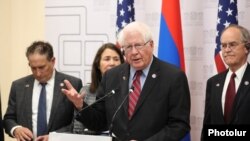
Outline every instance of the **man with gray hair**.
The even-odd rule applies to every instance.
[[[123,141],[127,140],[150,141],[180,141],[190,130],[189,120],[190,112],[190,95],[187,78],[184,72],[171,64],[161,61],[153,55],[154,43],[151,33],[148,26],[139,22],[133,22],[129,24],[120,32],[118,41],[124,52],[127,62],[107,71],[104,75],[98,91],[98,98],[101,98],[114,89],[116,94],[103,100],[88,108],[81,110],[83,108],[87,106],[87,104],[82,102],[78,97],[77,91],[72,87],[68,81],[65,81],[67,88],[62,90],[73,103],[78,110],[80,114],[78,118],[85,126],[92,130],[108,130],[117,137],[114,139]]]
[[[239,25],[232,25],[227,26],[223,31],[221,35],[221,47],[223,60],[227,64],[228,68],[227,70],[216,75],[208,79],[206,89],[205,110],[204,114],[203,129],[201,139],[205,138],[205,133],[207,133],[207,126],[212,125],[223,125],[227,126],[236,125],[242,125],[246,124],[250,125],[250,114],[249,110],[250,104],[250,83],[250,66],[247,60],[249,52],[250,46],[250,37],[249,33],[247,29]]]

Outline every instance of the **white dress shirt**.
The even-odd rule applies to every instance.
[[[235,85],[236,95],[238,90],[238,89],[242,79],[245,71],[247,67],[247,61],[243,66],[239,67],[241,68],[239,69],[235,72],[236,76],[234,79],[235,79]],[[231,76],[233,72],[230,70],[229,70],[226,77],[223,89],[222,98],[222,103],[223,115],[224,113],[225,101],[226,97],[226,93],[227,89],[230,79]]]
[[[36,138],[37,132],[37,122],[38,110],[39,98],[42,87],[39,81],[35,80],[34,83],[33,91],[32,104],[32,117],[33,133]],[[50,80],[47,81],[46,88],[46,109],[47,119],[47,123],[48,125],[49,121],[51,110],[53,98],[54,89],[55,77],[55,69],[53,73],[53,74]]]

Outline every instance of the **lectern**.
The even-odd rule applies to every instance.
[[[59,133],[53,132],[49,134],[49,141],[112,141],[112,138],[108,136],[94,135],[83,135],[77,134],[63,133]]]

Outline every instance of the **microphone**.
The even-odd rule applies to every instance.
[[[116,110],[113,116],[112,117],[111,122],[109,128],[109,134],[112,138],[112,135],[113,123],[117,114],[120,110],[124,103],[127,99],[131,92],[132,93],[134,91],[134,87],[132,85],[131,88],[130,88],[128,93],[124,98],[120,105],[119,106]]]
[[[109,93],[108,93],[102,97],[98,99],[94,102],[90,104],[78,111],[78,114],[82,111],[88,108],[102,100],[106,98],[107,97],[109,97],[115,94],[116,93],[116,89],[111,90]],[[80,94],[81,93],[86,90],[82,90],[83,88],[80,90]]]
[[[78,111],[75,112],[73,117],[71,130],[73,134],[74,130],[74,124],[76,119],[80,114],[81,112],[95,104],[102,100],[115,94],[117,89],[114,89],[112,90],[108,93],[102,97],[90,104],[83,108]],[[85,93],[86,93],[86,89],[85,88],[81,88],[80,93],[79,91],[80,94]]]

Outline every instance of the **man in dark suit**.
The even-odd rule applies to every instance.
[[[231,25],[224,29],[221,35],[221,47],[223,60],[227,64],[229,68],[225,71],[218,74],[210,78],[207,82],[206,93],[205,108],[203,126],[202,137],[201,135],[202,141],[204,136],[207,131],[205,131],[206,126],[213,125],[217,125],[230,126],[235,125],[250,124],[250,115],[249,111],[250,103],[250,83],[250,67],[247,61],[250,45],[250,36],[248,30],[241,26],[237,25]],[[234,92],[233,97],[230,96],[231,92]],[[227,91],[229,86],[231,90]],[[228,85],[232,84],[232,87]],[[230,77],[233,76],[233,78]]]
[[[127,62],[110,70],[103,76],[101,84],[98,90],[98,98],[100,98],[111,91],[115,89],[115,94],[103,100],[88,108],[81,110],[82,108],[86,107],[86,103],[81,103],[77,97],[77,93],[72,87],[68,81],[65,81],[67,88],[62,90],[80,111],[79,120],[90,129],[99,131],[109,129],[117,137],[116,140],[163,141],[180,141],[190,130],[189,120],[190,112],[190,94],[186,75],[180,70],[174,66],[160,60],[153,56],[153,52],[154,44],[151,33],[148,26],[139,22],[132,22],[125,27],[119,34],[119,43],[123,49]],[[132,98],[135,93],[139,95],[138,101]],[[133,92],[129,92],[129,88],[133,89]],[[123,104],[121,108],[117,108],[122,104]],[[122,103],[124,99],[126,103]],[[132,106],[134,103],[135,107]]]
[[[66,79],[70,81],[78,91],[82,87],[82,83],[80,79],[61,73],[56,71],[54,67],[55,63],[55,59],[52,47],[49,43],[41,41],[37,41],[27,48],[26,54],[32,74],[17,80],[13,82],[10,91],[9,100],[7,110],[4,116],[5,131],[12,137],[14,137],[18,140],[28,140],[35,139],[41,141],[48,141],[48,133],[54,131],[67,131],[67,126],[71,124],[72,118],[73,118],[74,106],[61,91],[61,88],[64,87],[63,81]],[[46,98],[45,103],[46,107],[45,116],[46,123],[44,122],[46,126],[45,132],[41,135],[37,135],[39,125],[38,124],[39,102],[40,92],[42,88],[42,83],[46,84],[45,86]]]

